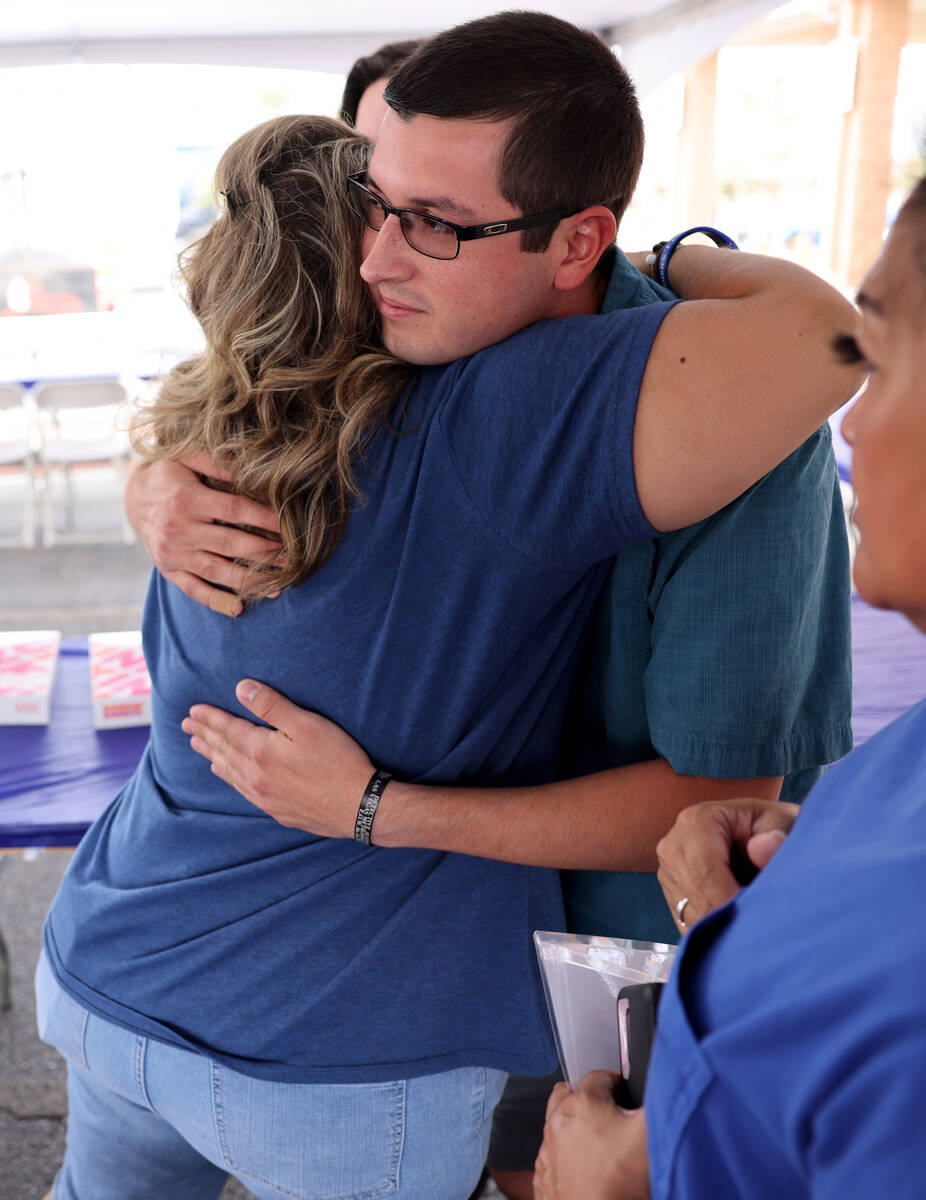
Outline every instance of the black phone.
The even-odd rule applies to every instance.
[[[633,1110],[642,1106],[651,1048],[655,1031],[659,1001],[663,984],[658,982],[623,986],[617,995],[617,1018],[622,1078],[616,1098],[621,1107]]]

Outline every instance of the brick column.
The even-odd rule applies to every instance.
[[[891,139],[895,108],[900,55],[907,39],[912,0],[843,0],[840,34],[858,39],[858,60],[853,108],[844,116],[831,263],[838,277],[855,289],[881,248],[887,202],[891,188]]]
[[[717,53],[701,61],[686,73],[683,121],[678,137],[678,150],[675,197],[675,214],[678,230],[697,224],[713,224],[715,208],[715,114],[717,71]]]

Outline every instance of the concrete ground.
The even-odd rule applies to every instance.
[[[39,952],[42,921],[72,854],[56,850],[0,857],[0,928],[10,948],[12,1008],[0,1012],[0,1200],[41,1200],[50,1187],[63,1153],[67,1104],[64,1066],[57,1053],[37,1040],[31,982]],[[139,545],[64,545],[49,549],[0,548],[0,630],[57,629],[68,635],[138,628],[150,567]],[[118,532],[122,504],[117,486],[101,476],[97,481],[88,479],[99,501],[79,515],[78,529]],[[0,536],[16,532],[20,518],[17,508],[19,496],[10,477],[0,475]],[[252,1200],[251,1193],[236,1181],[229,1181],[221,1200]],[[492,1185],[482,1194],[487,1198],[500,1195]]]

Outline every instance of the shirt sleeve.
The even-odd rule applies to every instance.
[[[651,647],[643,678],[644,701],[652,746],[679,772],[721,779],[782,775],[834,761],[851,749],[851,669],[849,560],[844,518],[829,428],[827,424],[734,504],[701,524],[658,539],[649,596]]]
[[[671,304],[654,304],[645,308],[601,316],[567,318],[539,323],[461,363],[440,415],[441,428],[459,479],[482,517],[512,548],[547,566],[569,570],[582,569],[654,534],[640,507],[633,478],[632,437],[638,393],[653,339]]]

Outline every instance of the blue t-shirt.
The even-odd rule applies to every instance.
[[[617,559],[596,614],[575,700],[571,705],[563,777],[664,757],[678,773],[718,779],[785,775],[781,799],[799,802],[827,765],[851,749],[851,634],[848,548],[840,487],[827,423],[786,460],[731,505],[706,521],[623,551]],[[583,872],[563,873],[568,927],[575,932],[675,942],[678,935],[654,874]],[[673,295],[634,270],[618,250],[603,311],[654,303]]]
[[[847,1197],[922,1198],[926,1158],[922,1132],[926,1093],[926,1007],[923,1000],[926,950],[926,705],[923,701],[829,771],[808,797],[792,833],[766,870],[730,904],[696,926],[684,944],[663,998],[645,1096],[653,1200],[781,1200],[843,1200]]]
[[[437,783],[525,784],[553,780],[561,725],[581,642],[612,555],[651,534],[632,485],[631,439],[637,394],[653,338],[670,304],[633,312],[549,321],[451,366],[423,370],[393,420],[400,430],[379,432],[358,475],[367,503],[356,508],[334,556],[301,585],[231,622],[190,600],[157,574],[152,579],[144,620],[145,651],[153,682],[151,743],[137,773],[79,846],[46,923],[45,947],[60,984],[88,1008],[135,1031],[203,1053],[250,1075],[295,1082],[373,1082],[476,1064],[528,1073],[549,1071],[555,1058],[530,938],[534,928],[563,928],[561,893],[556,872],[449,853],[364,847],[349,839],[322,839],[278,824],[213,775],[179,726],[191,703],[209,702],[245,716],[233,688],[246,675],[265,681],[298,704],[331,718],[358,739],[378,765],[405,779]]]

